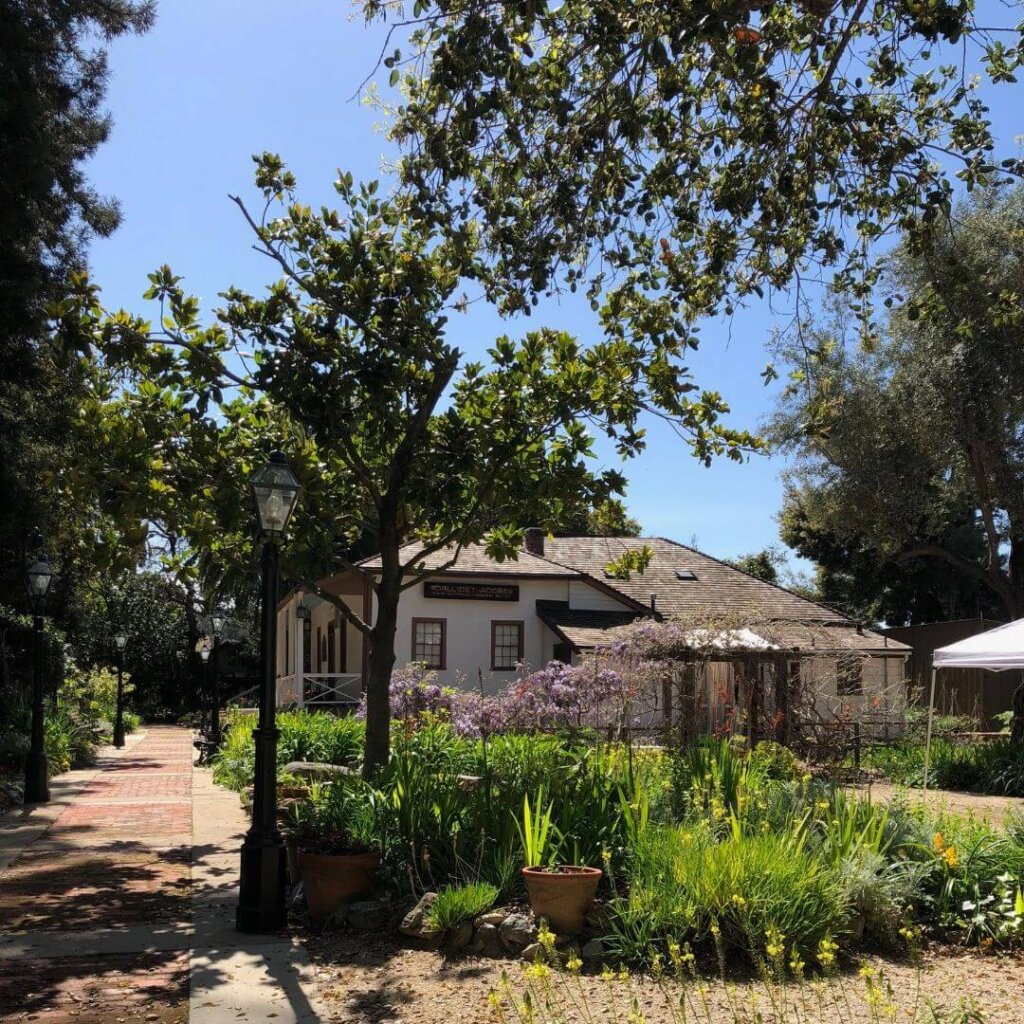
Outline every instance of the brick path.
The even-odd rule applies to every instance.
[[[103,750],[95,770],[52,780],[57,807],[17,810],[0,821],[0,838],[13,848],[11,865],[0,876],[0,1022],[35,1021],[53,1024],[157,1021],[163,1024],[188,1021],[190,894],[192,746],[190,733],[182,729],[156,727],[130,741],[124,751]],[[19,850],[19,833],[40,817],[53,816],[47,827]],[[171,936],[170,948],[154,949],[151,932],[161,928]]]
[[[35,1020],[44,1024],[225,1024],[316,1024],[327,1019],[314,994],[306,949],[291,935],[242,936],[233,928],[238,896],[239,848],[247,825],[237,795],[213,785],[209,771],[192,766],[191,733],[184,729],[154,726],[141,736],[130,736],[124,751],[102,750],[97,767],[52,779],[50,804],[10,812],[0,819],[0,1024]]]

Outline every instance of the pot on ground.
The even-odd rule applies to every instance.
[[[577,866],[566,866],[554,869],[536,868],[523,869],[530,904],[536,919],[545,918],[550,929],[557,934],[575,934],[583,930],[586,916],[593,902],[602,873],[601,869]]]
[[[297,859],[299,872],[303,883],[310,918],[316,923],[322,923],[343,903],[355,896],[370,892],[372,887],[372,874],[380,867],[381,857],[379,851],[337,854],[315,854],[299,849]]]

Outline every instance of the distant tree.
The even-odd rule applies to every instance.
[[[593,536],[640,537],[642,530],[640,522],[629,514],[625,504],[621,499],[608,499],[570,519],[559,533],[569,536]]]
[[[1024,191],[987,188],[957,208],[952,220],[936,220],[906,241],[892,256],[884,284],[891,311],[879,345],[859,349],[850,341],[848,321],[840,308],[828,320],[807,326],[804,347],[791,350],[792,376],[773,429],[777,442],[796,457],[785,500],[782,535],[802,553],[817,560],[852,601],[898,621],[948,614],[990,614],[994,604],[1007,616],[1024,616],[1024,346]]]
[[[307,490],[288,552],[288,574],[331,602],[368,640],[366,773],[387,761],[389,746],[389,682],[394,663],[398,602],[427,556],[484,539],[495,557],[516,558],[525,522],[551,528],[623,491],[622,474],[589,470],[592,440],[583,423],[602,428],[625,459],[644,447],[640,418],[652,412],[676,425],[702,459],[719,452],[738,458],[759,443],[748,434],[727,429],[713,415],[694,425],[667,377],[673,371],[640,344],[621,339],[585,349],[565,333],[538,329],[519,342],[501,336],[482,362],[467,362],[445,333],[450,314],[465,306],[460,289],[479,272],[473,231],[440,231],[401,202],[378,198],[376,182],[357,187],[348,173],[335,182],[343,209],[314,211],[295,200],[295,180],[274,155],[264,154],[256,167],[264,214],[256,219],[239,200],[257,244],[281,275],[261,298],[230,288],[213,325],[200,322],[200,305],[166,266],[152,275],[147,297],[160,303],[156,323],[122,312],[104,313],[95,288],[84,283],[63,324],[70,343],[98,342],[109,365],[122,366],[135,385],[118,423],[141,436],[128,447],[135,464],[116,500],[176,521],[191,553],[226,566],[253,566],[253,518],[244,491],[257,459],[279,444],[289,453]],[[369,531],[378,542],[382,565],[372,622],[315,584],[317,576],[353,566],[339,542],[354,542]]]
[[[767,547],[759,551],[724,560],[729,564],[752,576],[773,584],[778,584],[780,580],[780,567],[785,565],[786,561],[785,554],[777,548]]]

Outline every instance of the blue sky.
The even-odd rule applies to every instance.
[[[111,47],[108,104],[114,123],[112,137],[92,161],[89,172],[97,189],[120,199],[124,222],[115,235],[92,246],[92,271],[109,307],[123,306],[141,312],[146,273],[165,262],[185,278],[186,286],[212,308],[218,293],[232,283],[254,291],[273,279],[272,266],[249,249],[250,237],[228,193],[252,197],[252,153],[278,151],[298,177],[303,202],[332,203],[331,184],[339,167],[359,178],[384,178],[380,166],[389,146],[376,129],[381,116],[353,97],[378,55],[382,33],[367,29],[345,0],[309,0],[286,7],[260,0],[163,0],[154,29],[144,37],[119,40]],[[648,452],[624,467],[630,482],[627,503],[649,533],[695,543],[713,555],[727,557],[778,543],[776,516],[781,503],[781,458],[757,456],[740,466],[720,459],[709,470],[696,463],[680,440],[666,428],[651,425]],[[768,360],[765,347],[776,319],[765,301],[730,321],[705,324],[701,351],[691,361],[700,385],[722,392],[733,407],[732,424],[753,429],[771,409],[776,391],[764,387],[758,375]],[[521,332],[522,324],[504,322],[485,309],[453,322],[451,336],[469,355],[479,353],[497,334]],[[596,320],[584,302],[543,303],[529,322],[569,330],[584,341],[598,337]],[[1015,151],[1020,85],[990,94],[1001,157]],[[988,23],[1006,24],[1005,10]]]

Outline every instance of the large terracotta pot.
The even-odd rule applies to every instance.
[[[320,923],[327,919],[340,905],[351,897],[369,892],[373,886],[371,876],[380,866],[381,856],[379,852],[352,854],[312,854],[299,849],[298,854],[298,867],[303,883],[307,906],[310,916],[314,922]]]
[[[523,873],[532,910],[536,919],[545,918],[550,929],[557,934],[575,934],[583,929],[586,916],[593,902],[602,873],[601,869],[575,866],[568,866],[555,870],[536,868],[524,868]]]

